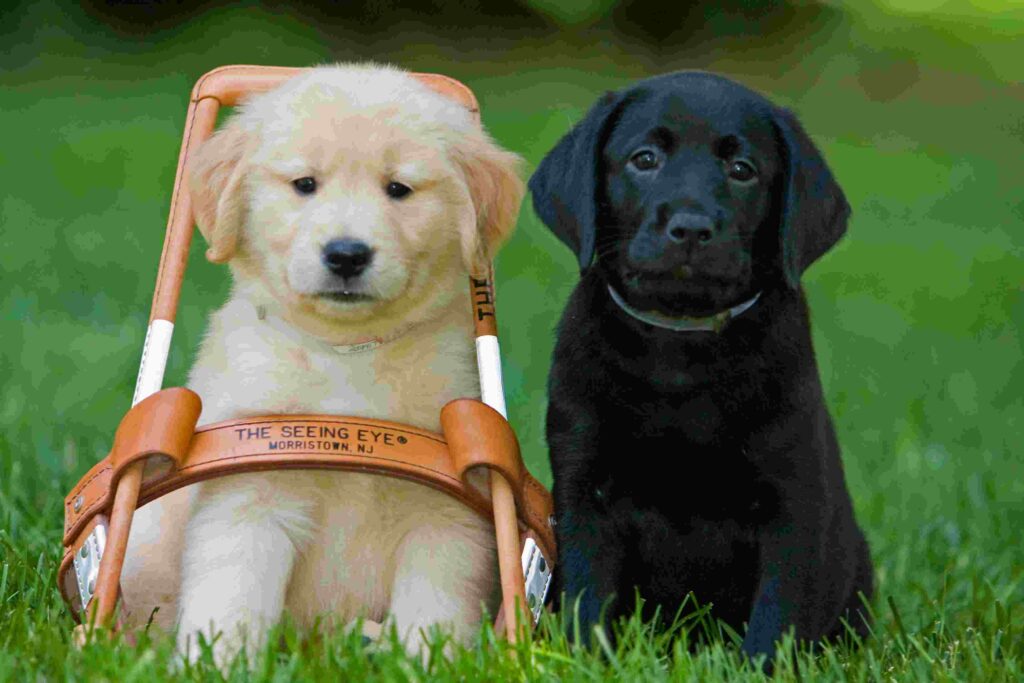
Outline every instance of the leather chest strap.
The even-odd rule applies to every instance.
[[[513,491],[521,531],[534,539],[549,560],[555,557],[554,535],[548,521],[552,511],[550,495],[524,468],[514,434],[502,416],[478,400],[462,399],[447,404],[441,414],[447,441],[439,434],[387,421],[319,415],[283,415],[231,420],[194,429],[202,407],[198,396],[185,388],[163,389],[130,409],[118,429],[110,455],[91,469],[65,499],[64,556],[60,570],[60,589],[77,613],[81,603],[71,571],[73,557],[96,524],[97,516],[108,515],[117,481],[131,463],[146,461],[138,506],[189,484],[229,474],[286,469],[324,469],[366,472],[413,480],[454,496],[491,522],[492,514],[487,489],[471,485],[467,476],[474,468],[485,467],[508,481]]]

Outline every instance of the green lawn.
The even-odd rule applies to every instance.
[[[38,2],[0,14],[0,178],[0,382],[0,680],[173,679],[169,642],[70,647],[71,620],[55,591],[64,493],[105,451],[132,392],[171,189],[187,95],[193,81],[207,69],[226,63],[303,64],[369,58],[456,76],[471,86],[482,102],[484,122],[499,140],[534,165],[600,93],[646,75],[679,68],[708,68],[736,77],[795,109],[824,150],[855,211],[848,238],[804,278],[814,316],[816,346],[858,516],[871,544],[877,570],[876,635],[862,650],[831,649],[798,657],[801,678],[876,680],[1019,680],[1024,678],[1024,458],[1020,454],[1024,412],[1021,326],[1024,321],[1024,200],[1020,187],[1024,109],[1023,13],[984,14],[985,3],[954,2],[958,15],[892,14],[859,2],[856,15],[833,9],[803,18],[784,32],[736,35],[691,45],[642,42],[630,31],[575,27],[562,32],[480,30],[481,35],[430,34],[407,24],[366,35],[352,26],[307,23],[282,9],[245,8],[210,11],[184,27],[156,26],[143,37],[101,23],[68,3]],[[615,652],[600,644],[581,652],[549,629],[533,645],[510,649],[483,633],[486,642],[428,670],[384,643],[372,652],[344,634],[309,642],[283,626],[282,646],[253,663],[260,679],[591,679],[605,677],[684,680],[757,679],[723,635],[697,653],[632,621]],[[556,318],[576,277],[573,257],[541,225],[526,202],[516,236],[498,260],[498,307],[510,415],[533,473],[551,483],[543,439],[545,384]],[[208,311],[227,296],[226,271],[203,261],[202,238],[196,238],[166,384],[182,384]],[[777,665],[778,678],[795,679],[795,663],[787,659]],[[196,679],[216,679],[213,669],[204,665],[185,673]]]

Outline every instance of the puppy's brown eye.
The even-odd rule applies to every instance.
[[[293,186],[298,193],[304,195],[308,195],[314,193],[317,187],[316,180],[312,177],[303,177],[292,181]]]
[[[659,163],[658,157],[653,151],[647,150],[643,150],[633,155],[630,159],[630,163],[639,170],[644,171],[651,170],[657,167]]]
[[[388,196],[395,199],[399,199],[403,198],[412,192],[411,188],[401,183],[392,181],[384,188]]]
[[[753,180],[757,177],[757,172],[753,165],[743,160],[733,160],[729,165],[728,173],[730,178],[739,182],[749,182]]]

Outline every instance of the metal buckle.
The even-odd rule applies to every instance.
[[[543,608],[552,577],[551,567],[544,556],[539,547],[533,539],[527,537],[524,547],[522,558],[522,565],[524,576],[527,605],[532,614],[534,626],[538,622]]]
[[[107,536],[107,528],[105,523],[99,522],[86,538],[80,548],[74,555],[73,561],[81,605],[83,615],[94,593],[101,560],[105,548]]]

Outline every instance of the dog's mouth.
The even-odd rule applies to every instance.
[[[611,282],[631,304],[642,310],[654,310],[668,315],[697,317],[712,315],[724,310],[740,291],[746,288],[746,282],[741,278],[696,269],[691,265],[680,265],[672,268],[655,270],[623,269],[619,274],[618,282]]]
[[[692,265],[683,264],[672,269],[655,271],[647,271],[626,268],[621,275],[624,284],[637,288],[652,284],[673,283],[690,280],[696,275]]]
[[[691,265],[686,264],[667,269],[647,270],[626,268],[619,273],[622,286],[640,293],[695,293],[705,292],[710,294],[717,290],[727,290],[742,284],[742,278],[733,273],[714,272],[695,268]]]
[[[376,301],[377,297],[363,292],[359,292],[340,290],[342,291],[332,291],[320,292],[315,295],[318,298],[340,303],[352,304],[361,303],[367,303]]]

